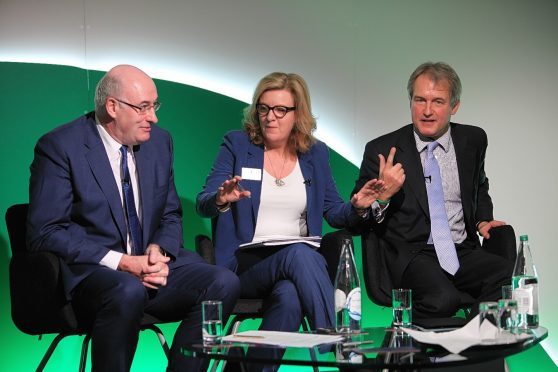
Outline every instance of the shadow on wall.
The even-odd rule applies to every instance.
[[[3,278],[2,282],[3,282],[2,286],[6,286],[2,291],[3,294],[0,298],[0,325],[2,325],[2,329],[6,329],[3,327],[7,322],[11,322],[10,296],[9,285],[9,263],[11,256],[11,251],[8,240],[4,236],[0,235],[0,278]],[[4,212],[1,216],[4,217]]]

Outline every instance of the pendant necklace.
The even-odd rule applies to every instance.
[[[276,186],[281,187],[285,185],[285,183],[281,176],[283,173],[286,161],[286,157],[283,158],[283,165],[281,169],[281,173],[280,174],[276,173],[276,172],[272,163],[271,158],[267,152],[266,150],[266,153],[272,169],[275,175],[275,182]]]

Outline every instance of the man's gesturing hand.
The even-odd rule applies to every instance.
[[[380,164],[379,167],[379,180],[384,182],[385,191],[378,197],[382,200],[388,200],[396,193],[400,190],[405,180],[405,173],[401,164],[399,163],[394,164],[394,158],[396,151],[396,147],[391,147],[387,160],[386,160],[382,154],[378,155]]]

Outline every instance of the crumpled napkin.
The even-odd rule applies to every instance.
[[[402,328],[403,331],[410,335],[419,342],[423,343],[440,345],[450,352],[456,354],[472,346],[482,344],[506,344],[520,341],[532,337],[527,334],[514,334],[507,332],[499,332],[497,327],[486,321],[479,328],[479,314],[463,327],[452,331],[442,332],[426,331],[422,331],[406,328]],[[482,340],[496,340],[491,343]]]

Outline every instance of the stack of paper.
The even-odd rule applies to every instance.
[[[235,342],[255,344],[271,345],[285,347],[293,347],[310,348],[318,345],[334,343],[343,341],[344,337],[340,335],[326,335],[291,332],[265,331],[246,331],[223,337],[221,341],[231,342]]]
[[[249,248],[255,248],[265,246],[270,246],[285,245],[297,243],[305,243],[314,247],[319,248],[321,241],[321,236],[299,237],[276,235],[270,235],[266,236],[260,237],[252,242],[239,245],[241,246],[239,247],[244,249]]]

